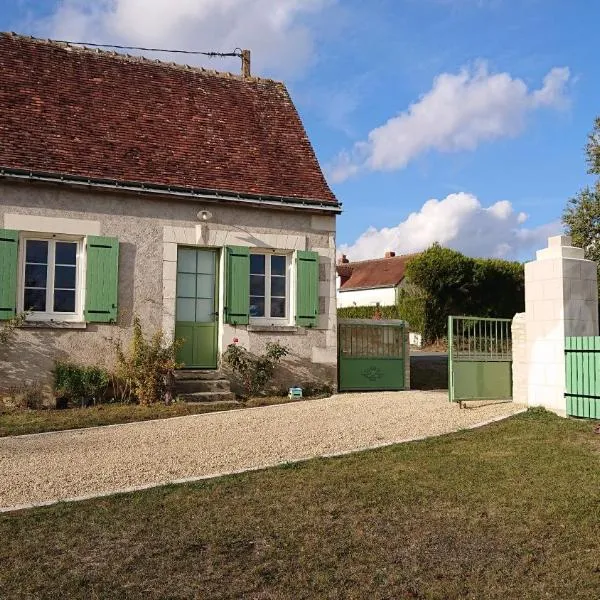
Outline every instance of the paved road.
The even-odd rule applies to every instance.
[[[265,467],[314,457],[341,454],[453,431],[508,416],[522,410],[521,406],[511,403],[474,403],[466,410],[449,403],[445,392],[412,391],[360,394],[342,394],[327,399],[311,400],[275,406],[182,417],[164,420],[0,439],[0,510],[92,496]]]

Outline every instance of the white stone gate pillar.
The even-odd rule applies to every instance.
[[[584,259],[584,250],[571,246],[570,236],[549,237],[547,248],[537,252],[535,261],[525,264],[525,296],[526,312],[527,400],[529,406],[542,406],[556,413],[564,416],[566,412],[565,394],[565,367],[564,340],[566,336],[598,336],[598,296],[596,263]]]

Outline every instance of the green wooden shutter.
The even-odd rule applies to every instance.
[[[119,243],[117,238],[94,236],[87,236],[87,245],[86,288],[85,311],[85,318],[87,322],[116,322],[118,306],[118,277]]]
[[[319,296],[319,257],[318,253],[310,251],[297,251],[297,292],[296,323],[298,326],[309,327],[315,327],[318,322]]]
[[[7,320],[15,316],[16,312],[17,290],[18,254],[18,242],[19,232],[14,230],[0,229],[0,320]]]
[[[250,289],[250,252],[248,247],[234,246],[229,246],[226,248],[227,254],[226,292],[225,311],[225,318],[227,323],[239,325],[249,324]]]

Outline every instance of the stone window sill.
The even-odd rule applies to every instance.
[[[290,325],[265,325],[251,324],[246,328],[250,332],[281,333],[287,333],[302,334],[306,334],[305,328],[300,328],[296,326]]]
[[[41,320],[39,321],[26,321],[22,326],[23,328],[42,329],[87,329],[87,322],[50,321],[52,320]]]

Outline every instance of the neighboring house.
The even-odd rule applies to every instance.
[[[408,255],[396,256],[394,252],[386,252],[385,258],[352,262],[344,255],[338,260],[336,269],[337,273],[336,283],[337,295],[337,304],[339,308],[358,306],[391,306],[397,303],[398,289],[403,285],[407,261],[415,255]]]
[[[27,329],[20,331],[13,346],[0,352],[0,389],[35,379],[47,383],[55,359],[69,359],[83,363],[111,365],[116,339],[128,339],[135,314],[149,333],[159,329],[186,339],[180,357],[188,368],[215,369],[221,354],[234,339],[253,352],[263,352],[267,342],[277,340],[292,349],[284,368],[289,386],[309,381],[336,385],[335,217],[342,209],[325,180],[297,112],[284,85],[271,80],[237,76],[107,52],[100,52],[8,34],[0,34],[0,263],[0,319],[7,319],[21,310],[31,310]]]

